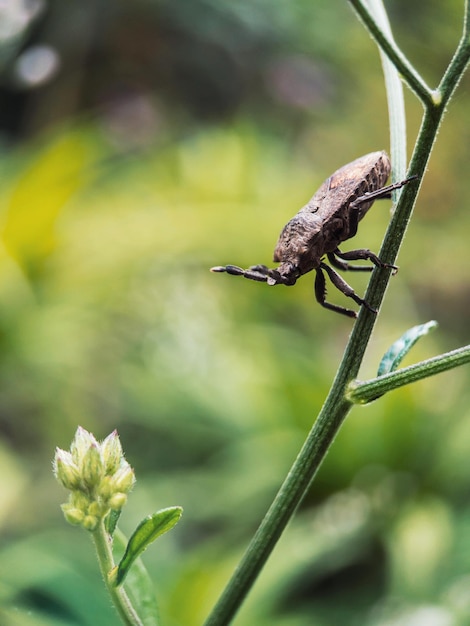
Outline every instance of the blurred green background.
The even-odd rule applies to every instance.
[[[0,8],[1,261],[0,266],[0,622],[6,626],[109,625],[117,621],[101,582],[89,536],[65,523],[59,506],[67,497],[51,473],[55,445],[67,449],[79,424],[101,439],[116,428],[138,481],[120,523],[128,534],[144,515],[171,504],[185,507],[183,521],[143,556],[156,588],[165,626],[200,626],[226,582],[294,458],[325,397],[351,329],[351,321],[321,308],[314,301],[310,274],[291,290],[209,273],[211,265],[270,263],[280,229],[334,169],[365,153],[388,148],[388,124],[380,62],[374,45],[344,0],[300,0],[274,3],[262,0],[34,1],[10,0]],[[241,626],[456,626],[470,624],[470,394],[466,367],[401,390],[350,414],[305,501],[235,622]],[[409,327],[436,318],[440,329],[415,347],[407,364],[468,343],[470,192],[468,186],[470,80],[464,78],[441,129],[411,227],[399,258],[400,271],[391,284],[360,376],[372,376],[388,346]],[[386,2],[397,40],[432,86],[436,85],[460,37],[463,1]],[[389,203],[376,203],[353,244],[378,250],[389,219]],[[407,93],[410,150],[419,125],[421,106]],[[362,295],[369,276],[354,275],[351,282]],[[345,303],[340,294],[330,288],[331,301]]]

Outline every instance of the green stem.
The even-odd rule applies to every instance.
[[[380,51],[386,89],[390,127],[390,154],[393,165],[392,182],[396,182],[404,179],[406,174],[407,166],[406,131],[406,119],[403,88],[403,83],[396,68],[384,51]],[[382,0],[369,0],[370,10],[379,28],[386,34],[389,39],[393,40],[390,24]],[[395,192],[394,198],[400,195]]]
[[[441,99],[438,103],[442,109],[446,106],[466,69],[470,59],[470,2],[466,0],[465,4],[464,17],[463,33],[455,53],[448,67],[443,76],[438,89],[438,93]]]
[[[346,398],[346,390],[349,383],[357,374],[369,338],[375,322],[376,316],[366,309],[362,308],[335,379],[325,402],[298,456],[272,504],[225,589],[204,626],[225,626],[230,623],[241,604],[266,562],[285,528],[292,517],[309,487],[336,434],[353,404]],[[389,80],[387,86],[394,93],[389,95],[390,111],[396,107],[403,108],[403,96],[401,85],[396,91],[396,70],[388,64],[387,68]],[[403,137],[406,133],[404,126],[405,120],[404,115],[397,115],[394,121],[393,132]]]
[[[311,481],[352,404],[344,399],[343,388],[338,386],[329,395],[321,412],[290,471],[243,557],[210,616],[205,622],[205,626],[224,626],[230,623],[241,603],[253,584],[310,485]]]
[[[350,384],[347,396],[350,401],[360,404],[365,404],[377,398],[387,392],[400,387],[454,368],[464,364],[470,363],[470,346],[466,346],[455,350],[429,359],[413,365],[397,370],[367,381],[355,381]]]
[[[374,18],[369,10],[361,0],[349,0],[354,9],[375,41],[391,61],[397,70],[403,77],[409,86],[415,93],[425,106],[432,102],[433,97],[433,93],[413,66],[412,66],[396,44],[390,31],[386,32],[382,29]]]
[[[470,61],[470,38],[468,32],[470,2],[467,1],[465,7],[465,23],[464,32],[452,61],[445,73],[438,89],[434,93],[433,100],[427,103],[419,133],[411,159],[408,174],[417,176],[422,181],[440,125],[448,103]],[[414,205],[419,189],[420,184],[410,183],[402,189],[396,209],[389,224],[379,256],[386,263],[395,264],[407,228],[412,215]],[[383,300],[389,277],[382,272],[373,272],[366,294],[365,299],[377,308]]]
[[[377,317],[363,306],[354,326],[342,360],[324,405],[297,458],[237,568],[207,620],[204,626],[227,626],[233,618],[271,553],[278,540],[306,493],[337,432],[352,406],[352,401],[347,394],[351,382],[356,378]],[[437,97],[428,87],[396,46],[392,37],[384,32],[359,0],[350,1],[383,51],[425,105],[425,112],[409,170],[409,174],[416,174],[422,179],[443,114],[445,106],[452,94],[468,62],[468,36],[463,38],[449,68],[444,77]],[[420,183],[412,183],[405,186],[401,193],[380,252],[380,258],[387,263],[394,263],[410,219]],[[382,301],[390,278],[390,270],[376,268],[372,274],[365,298],[374,308],[378,308]],[[395,119],[394,132],[398,132],[405,136],[404,117],[399,115]],[[389,93],[389,101],[393,107],[398,106],[395,99]],[[468,23],[468,4],[466,4],[466,26]],[[454,367],[460,363],[454,360],[450,366]],[[387,81],[387,89],[392,84]]]
[[[113,603],[117,610],[123,622],[126,626],[145,626],[133,607],[127,594],[122,586],[116,587],[109,580],[109,574],[115,565],[108,533],[106,531],[105,526],[102,520],[98,526],[92,534],[96,549],[101,572],[105,583]]]

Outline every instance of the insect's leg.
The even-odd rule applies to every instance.
[[[364,306],[372,312],[377,313],[377,311],[370,306],[365,300],[359,297],[348,283],[332,268],[322,262],[320,265],[320,268],[324,269],[328,275],[334,286],[345,295],[353,299],[357,303]]]
[[[354,310],[347,309],[341,306],[330,303],[326,301],[326,286],[325,277],[320,267],[316,269],[316,276],[314,286],[316,300],[320,303],[319,304],[325,308],[353,318],[357,318],[357,314]],[[322,265],[322,267],[328,267],[323,265]]]
[[[381,188],[371,192],[367,192],[361,196],[357,198],[350,204],[350,208],[353,208],[365,202],[368,202],[372,200],[387,198],[391,198],[391,192],[402,187],[408,183],[419,178],[415,175],[404,180]]]
[[[348,238],[352,238],[356,235],[358,228],[360,212],[360,209],[362,202],[360,204],[356,204],[357,200],[349,205],[349,221],[348,232],[349,230]]]
[[[383,268],[391,268],[394,274],[398,271],[398,267],[394,265],[382,262],[377,255],[368,249],[357,249],[342,253],[337,247],[331,255],[336,256],[346,261],[351,260],[370,260],[375,266]],[[348,262],[340,269],[360,271],[369,271],[374,268],[368,266],[360,266],[350,265]],[[330,254],[327,256],[331,262]],[[340,261],[337,258],[336,261]],[[338,266],[333,263],[333,265]]]
[[[412,176],[412,177],[376,190],[371,192],[367,192],[349,204],[349,233],[348,238],[354,237],[357,233],[360,216],[360,209],[362,204],[366,202],[372,202],[377,199],[391,198],[391,192],[402,187],[409,182],[418,178],[417,176]]]
[[[369,271],[369,272],[373,270],[373,266],[367,265],[352,265],[342,260],[336,256],[337,252],[335,249],[335,251],[327,254],[328,259],[332,266],[343,271]]]

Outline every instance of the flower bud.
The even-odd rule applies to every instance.
[[[97,525],[99,520],[96,516],[88,515],[83,519],[82,526],[82,527],[89,531],[94,531]]]
[[[75,508],[68,503],[61,506],[65,519],[72,525],[81,525],[85,516],[82,510]]]
[[[97,525],[112,510],[119,511],[127,501],[127,494],[131,489],[135,481],[134,471],[124,458],[120,441],[116,431],[112,433],[100,444],[93,435],[81,427],[78,427],[70,448],[70,452],[57,448],[54,459],[53,467],[55,476],[70,491],[69,502],[62,506],[65,518],[71,523],[80,525],[93,532]]]
[[[82,481],[87,488],[91,490],[99,484],[103,476],[104,469],[100,451],[99,444],[96,443],[91,445],[85,453],[82,459],[81,472]]]
[[[82,510],[85,514],[88,510],[90,503],[90,499],[88,495],[82,491],[76,490],[77,491],[72,491],[69,498],[69,502],[76,508]]]
[[[94,501],[90,503],[86,514],[101,518],[103,515],[103,510],[104,508],[106,513],[108,509],[109,511],[109,506],[105,506],[97,501]]]
[[[115,473],[119,469],[123,455],[123,450],[116,430],[105,438],[101,445],[102,456],[105,469],[105,474],[109,475]]]
[[[112,476],[104,476],[97,490],[102,498],[107,501],[113,494],[115,490],[114,484]]]
[[[72,490],[77,488],[80,484],[80,477],[78,469],[72,459],[72,455],[69,453],[57,447],[53,463],[53,470],[56,477],[63,485],[67,489]]]
[[[113,483],[115,491],[127,493],[131,490],[135,482],[135,475],[133,470],[131,466],[126,462],[124,462],[118,471],[114,474],[113,479]]]
[[[110,498],[108,503],[110,508],[114,510],[119,510],[123,508],[127,501],[127,495],[124,493],[117,492]]]
[[[93,435],[80,426],[77,429],[76,433],[71,445],[70,451],[72,455],[74,462],[79,466],[81,461],[89,448],[94,445],[98,446],[98,442]]]

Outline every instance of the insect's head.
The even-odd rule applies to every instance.
[[[297,280],[302,274],[302,272],[299,266],[289,261],[280,264],[276,270],[271,270],[270,272],[273,282],[268,281],[268,284],[283,284],[289,286],[291,286],[295,284]],[[276,274],[278,276],[276,279]]]
[[[211,272],[225,272],[231,275],[239,276],[243,276],[248,279],[260,282],[267,282],[267,284],[272,286],[280,284],[289,286],[294,285],[297,279],[302,273],[300,269],[294,264],[286,262],[281,264],[277,269],[271,269],[264,265],[256,265],[246,269],[234,265],[218,266],[211,268]]]

